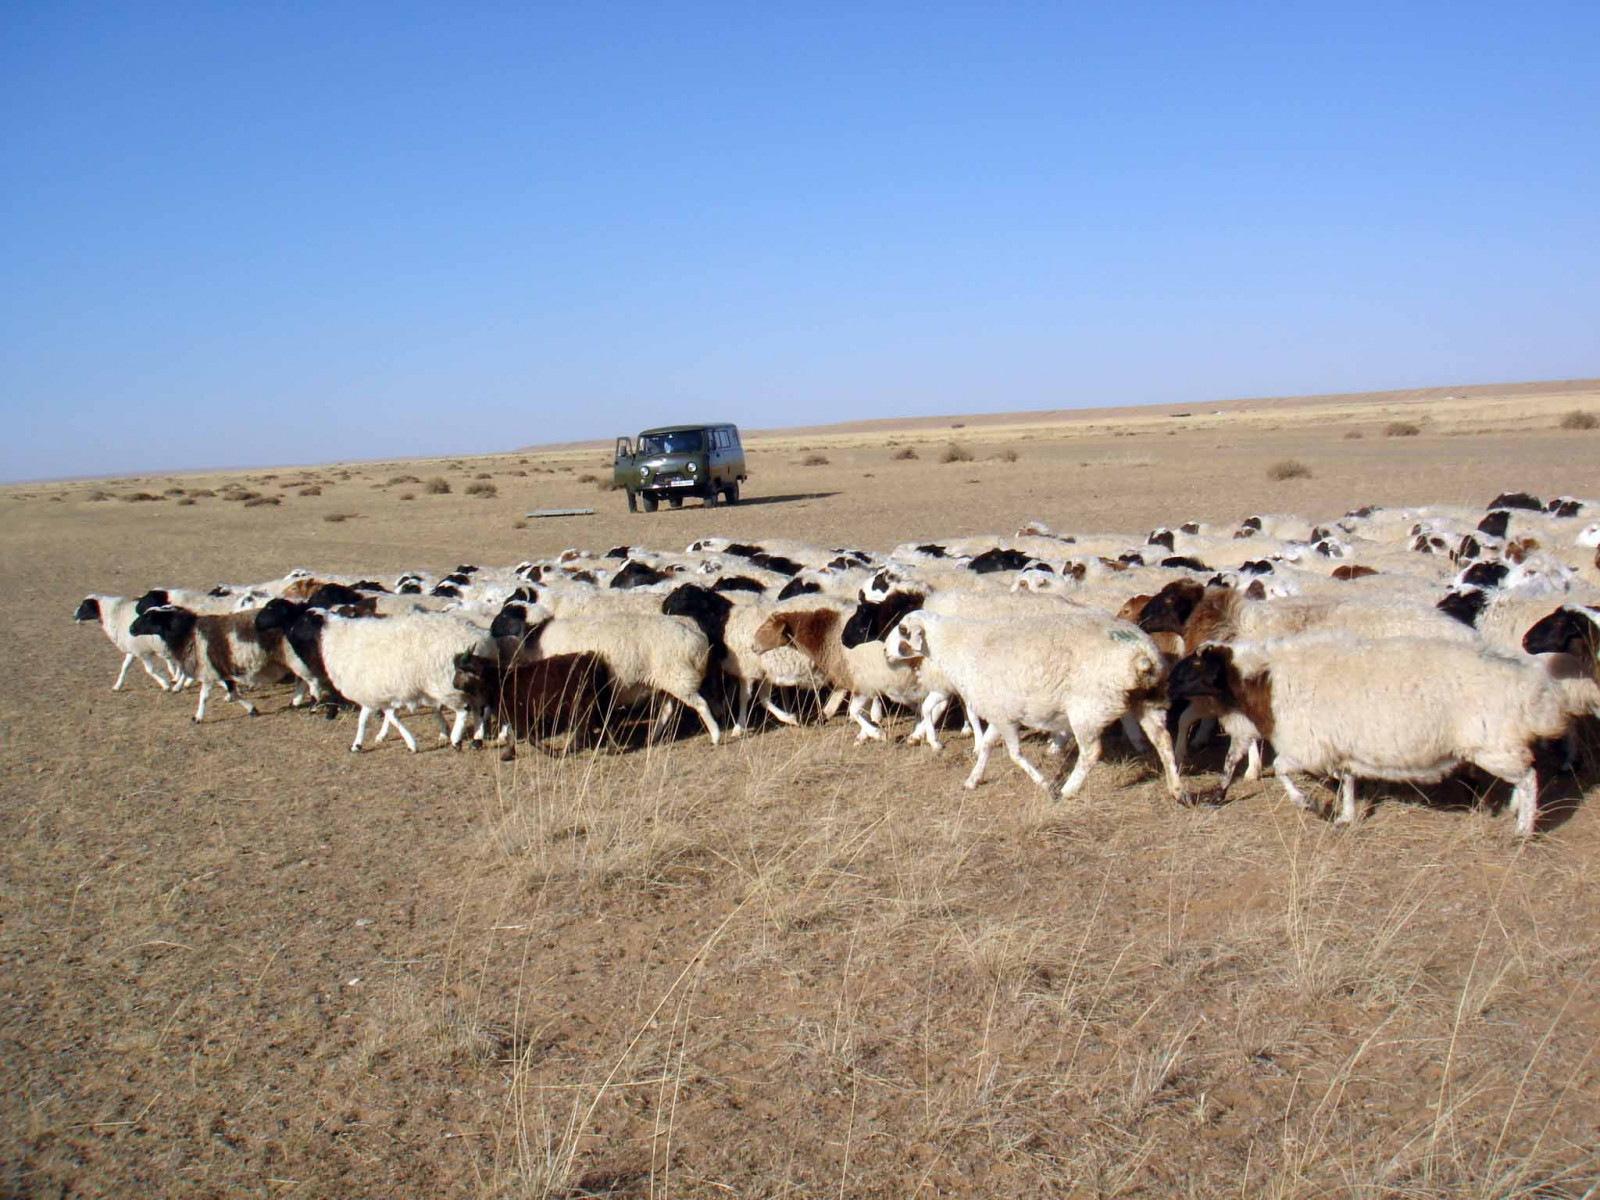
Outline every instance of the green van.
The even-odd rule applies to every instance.
[[[646,429],[634,439],[619,437],[616,443],[613,478],[617,486],[626,489],[629,512],[635,512],[641,504],[645,512],[655,512],[663,498],[674,508],[680,508],[686,496],[702,498],[708,508],[717,506],[719,499],[733,505],[739,501],[741,483],[747,478],[745,459],[737,427],[731,424],[694,424]]]

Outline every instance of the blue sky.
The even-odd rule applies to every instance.
[[[0,19],[0,478],[479,451],[610,434],[697,413],[759,427],[873,416],[1209,400],[1248,396],[1600,374],[1600,5],[709,5],[173,4],[9,4]]]

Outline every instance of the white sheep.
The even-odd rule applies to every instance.
[[[1298,771],[1334,776],[1340,780],[1338,824],[1349,824],[1357,818],[1356,778],[1436,782],[1467,761],[1512,784],[1517,833],[1533,833],[1538,786],[1531,747],[1536,740],[1561,736],[1568,724],[1562,701],[1545,672],[1523,661],[1487,653],[1475,645],[1416,638],[1370,641],[1339,635],[1314,635],[1256,644],[1207,645],[1174,667],[1167,687],[1173,705],[1202,697],[1222,713],[1222,723],[1237,745],[1259,736],[1274,746],[1277,773],[1291,802],[1304,809],[1308,802],[1290,777]],[[1240,756],[1231,750],[1221,783],[1224,793]]]
[[[1002,739],[1011,759],[1042,787],[1045,779],[1020,752],[1019,731],[1024,727],[1056,734],[1071,733],[1079,747],[1079,759],[1060,792],[1062,799],[1075,795],[1100,757],[1103,730],[1125,713],[1132,713],[1160,759],[1169,793],[1182,801],[1183,794],[1167,730],[1160,688],[1166,671],[1162,655],[1149,636],[1135,626],[1094,609],[1037,615],[1027,620],[977,621],[922,611],[905,615],[889,634],[886,654],[891,663],[917,664],[929,660],[954,684],[970,712],[989,726],[978,742],[978,760],[964,786],[974,788],[982,779],[992,745]]]

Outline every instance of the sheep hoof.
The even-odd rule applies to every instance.
[[[353,753],[360,753],[362,748],[359,742],[351,745],[350,750]]]
[[[505,762],[510,762],[516,760],[516,753],[514,747],[510,745],[506,745],[502,750],[500,756],[500,761]]]
[[[195,716],[191,716],[190,720],[192,724],[196,724],[200,723],[200,719]]]

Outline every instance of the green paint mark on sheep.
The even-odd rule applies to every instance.
[[[1117,642],[1126,643],[1138,643],[1142,641],[1141,637],[1136,633],[1130,630],[1119,629],[1115,629],[1108,632],[1110,639]]]

